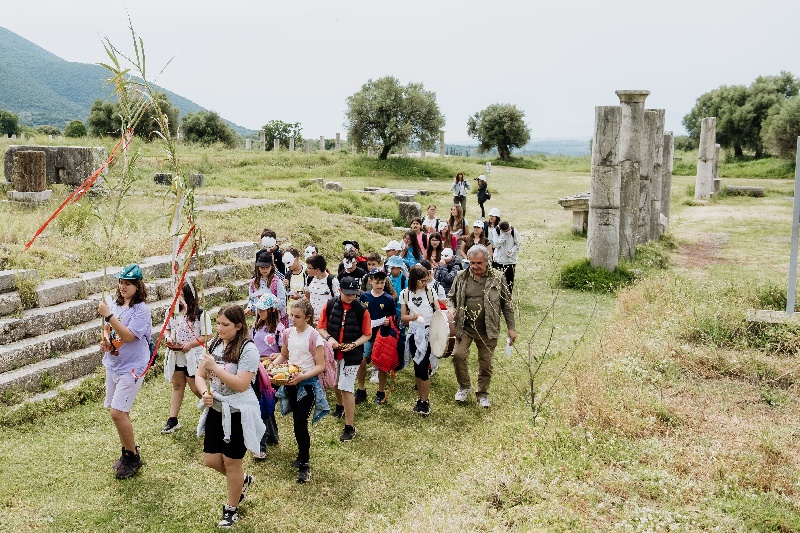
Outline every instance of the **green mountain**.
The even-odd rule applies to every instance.
[[[0,27],[0,108],[18,114],[21,124],[30,126],[53,125],[62,130],[68,122],[76,119],[86,122],[93,102],[98,99],[105,100],[111,93],[110,87],[105,87],[108,71],[99,65],[69,62],[64,60],[7,29]],[[167,95],[171,103],[179,109],[180,116],[205,109],[199,105],[162,87],[154,86]],[[227,121],[236,132],[246,136],[256,132]]]

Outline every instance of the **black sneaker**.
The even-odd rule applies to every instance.
[[[118,471],[122,464],[124,456],[124,447],[122,447],[122,451],[120,456],[112,465],[112,469],[115,473]]]
[[[252,483],[253,483],[254,479],[251,475],[246,473],[244,476],[243,488],[239,500],[239,506],[243,502]]]
[[[311,480],[311,469],[309,463],[300,464],[298,468],[297,483],[305,483]]]
[[[366,389],[357,389],[354,396],[355,396],[355,403],[358,404],[365,402],[367,399],[367,394]]]
[[[385,393],[384,391],[377,391],[375,396],[374,403],[377,405],[382,405],[386,402],[386,398]]]
[[[290,463],[290,466],[295,469],[299,469],[301,463],[298,457],[295,460]]]
[[[182,427],[177,417],[170,417],[167,421],[165,426],[162,428],[161,433],[164,434],[170,434]]]
[[[332,416],[337,419],[341,419],[344,415],[344,409],[343,405],[336,405],[335,409],[332,414],[331,416]]]
[[[355,430],[354,426],[345,425],[343,432],[340,437],[340,442],[347,442],[352,441],[356,434],[356,430]]]
[[[222,517],[218,523],[218,527],[223,528],[228,528],[232,527],[239,517],[238,514],[238,508],[229,506],[226,503],[223,507],[223,512]]]
[[[420,414],[424,416],[426,416],[430,415],[430,406],[429,401],[420,401],[419,410],[414,409]]]
[[[122,461],[116,473],[116,479],[123,480],[132,477],[138,472],[142,465],[141,457],[138,452],[139,449],[137,445],[135,452],[123,449]]]

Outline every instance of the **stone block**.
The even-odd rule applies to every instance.
[[[413,202],[416,195],[412,194],[398,193],[395,196],[398,202]]]
[[[756,186],[734,186],[730,185],[726,187],[726,193],[729,195],[747,196],[756,197],[764,197],[765,193],[765,188]]]
[[[18,292],[8,292],[0,294],[0,316],[10,315],[18,312],[22,310],[22,303]]]
[[[153,179],[156,184],[165,185],[172,185],[172,177],[173,177],[171,173],[155,173]]]
[[[45,153],[46,179],[47,184],[58,183],[77,186],[94,173],[106,160],[108,156],[105,147],[50,146],[18,145],[12,145],[6,150],[4,158],[4,176],[10,180],[13,175],[14,161],[14,154],[19,151],[39,151]],[[100,175],[104,176],[106,172],[105,168]]]
[[[12,182],[15,191],[22,192],[43,192],[46,188],[46,157],[44,151],[25,150],[27,151],[18,151],[14,154]]]
[[[51,333],[5,345],[0,346],[0,373],[50,358],[57,354],[65,354],[77,349],[85,348],[91,345],[95,345],[101,332],[100,321],[93,321],[88,323],[81,324],[70,330],[59,330]]]
[[[311,180],[313,181],[320,187],[324,187],[324,179],[322,178],[318,178]]]
[[[25,192],[13,190],[7,192],[8,199],[15,202],[31,204],[33,205],[46,203],[52,198],[52,191],[48,189],[43,191],[35,192]]]
[[[342,186],[341,182],[336,182],[330,181],[325,183],[324,188],[328,190],[333,190],[339,192],[343,191],[344,187]]]
[[[421,206],[418,202],[399,202],[399,214],[401,218],[409,224],[413,218],[422,217]]]
[[[45,307],[62,303],[68,301],[84,298],[88,293],[86,282],[81,279],[73,279],[60,278],[45,281],[36,288],[39,307]]]
[[[0,293],[16,290],[17,286],[17,279],[20,277],[24,277],[32,279],[38,279],[38,271],[34,269],[20,269],[18,270],[0,270]]]
[[[204,174],[199,173],[189,175],[189,186],[193,188],[199,188],[204,187]]]

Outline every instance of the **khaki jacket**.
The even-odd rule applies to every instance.
[[[490,267],[487,271],[486,289],[484,295],[485,327],[488,338],[494,339],[499,337],[501,312],[504,317],[508,329],[516,329],[513,304],[511,296],[508,290],[504,276],[501,272]],[[455,335],[457,339],[461,339],[463,332],[465,317],[465,291],[467,278],[472,275],[468,268],[456,275],[448,296],[447,303],[448,309],[454,313],[455,319]]]

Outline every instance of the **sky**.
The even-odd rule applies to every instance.
[[[666,130],[683,135],[682,117],[690,111],[699,95],[723,85],[748,84],[760,75],[774,75],[785,69],[800,77],[800,2],[789,0],[675,0],[668,2],[620,0],[500,0],[479,2],[471,0],[382,1],[248,0],[225,2],[202,0],[80,0],[72,3],[61,0],[16,0],[3,4],[0,25],[70,62],[95,63],[107,60],[100,38],[107,37],[120,49],[132,51],[128,19],[144,42],[151,80],[244,127],[258,130],[271,119],[301,123],[304,137],[345,135],[345,100],[369,80],[391,75],[404,84],[416,81],[435,94],[445,120],[446,143],[468,142],[467,118],[494,103],[511,103],[523,110],[533,139],[590,139],[593,133],[594,106],[618,104],[615,89],[649,89],[646,107],[666,109]]]

